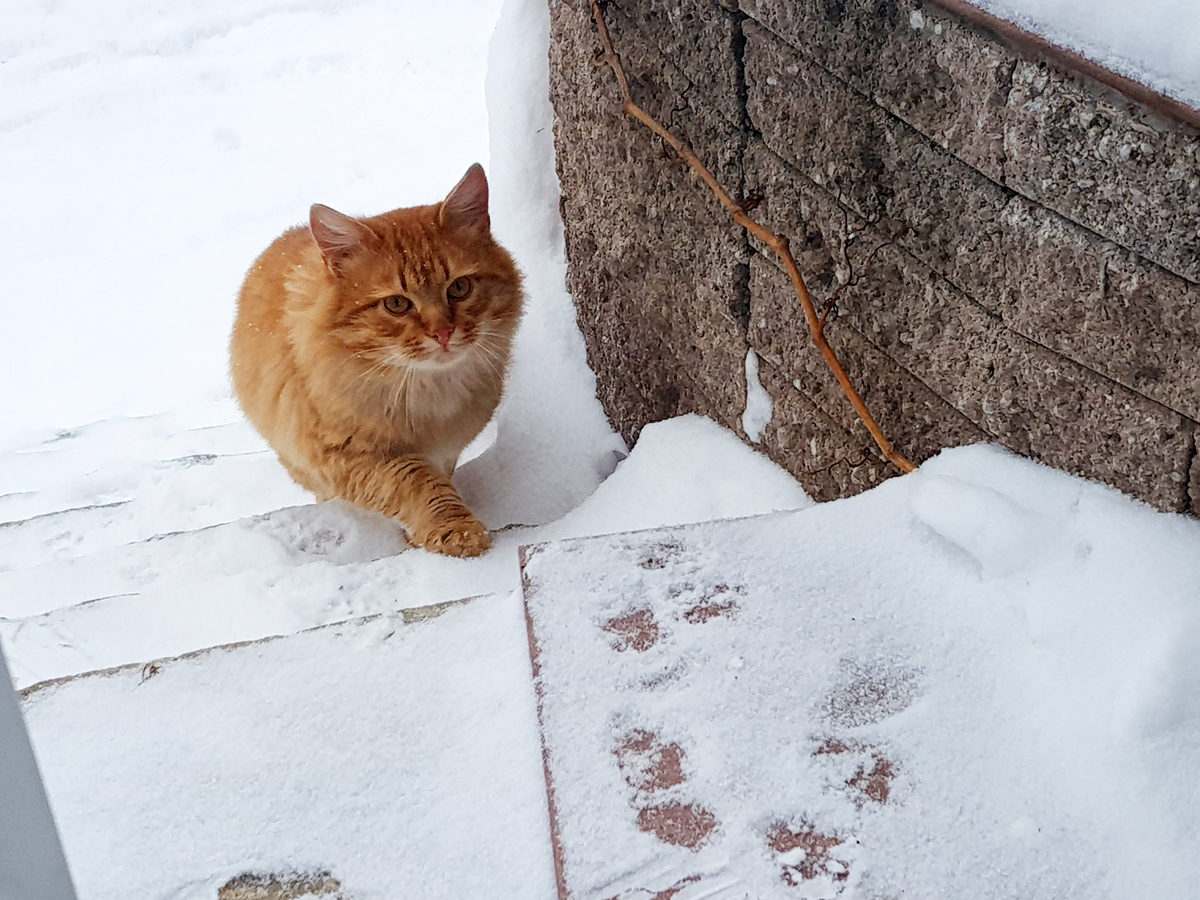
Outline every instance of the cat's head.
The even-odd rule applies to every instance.
[[[439,369],[467,363],[494,363],[499,377],[522,306],[521,278],[510,256],[491,238],[488,208],[488,185],[482,168],[476,163],[441,203],[397,210],[369,218],[352,218],[320,204],[312,206],[309,227],[333,284],[335,309],[329,311],[329,335],[365,362],[402,368]]]

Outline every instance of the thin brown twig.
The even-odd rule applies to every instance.
[[[831,314],[837,314],[836,296],[826,301],[818,323],[818,333],[823,337],[826,324]]]
[[[802,276],[790,250],[787,236],[774,234],[749,217],[745,208],[733,199],[696,155],[689,144],[677,138],[634,102],[627,78],[612,42],[599,0],[591,0],[591,7],[603,47],[603,57],[615,75],[623,98],[623,113],[640,121],[674,150],[708,186],[736,223],[745,228],[774,251],[786,268],[803,309],[815,345],[819,349],[851,403],[885,458],[904,472],[913,472],[916,467],[893,447],[870,413],[823,334],[824,319],[818,316]]]

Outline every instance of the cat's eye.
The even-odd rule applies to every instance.
[[[448,299],[453,300],[461,300],[467,297],[471,293],[472,285],[470,278],[463,277],[457,279],[448,285],[446,291]]]
[[[383,307],[388,312],[397,316],[405,314],[411,309],[412,305],[411,301],[405,297],[397,295],[393,295],[385,298],[382,302]]]

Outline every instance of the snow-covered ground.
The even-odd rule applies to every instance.
[[[218,650],[151,670],[141,667],[40,692],[25,706],[80,898],[215,900],[219,887],[239,875],[328,872],[342,884],[346,898],[552,898],[553,880],[534,710],[518,599],[510,594],[446,611],[438,620],[406,624],[401,617],[384,616],[247,647]]]
[[[1047,807],[1000,820],[968,813],[1012,808],[951,792],[930,816],[964,842],[944,850],[953,886],[957,849],[1035,846],[1038,865],[1059,866],[1045,884],[1078,884],[1081,898],[1187,897],[1200,853],[1193,772],[1200,758],[1200,523],[1155,512],[1109,491],[985,448],[952,450],[922,471],[863,497],[815,509],[791,477],[712,424],[692,416],[646,428],[636,448],[625,448],[603,419],[566,292],[546,87],[546,6],[538,0],[425,4],[401,0],[239,0],[165,6],[140,0],[95,5],[69,0],[13,10],[0,40],[0,162],[5,178],[6,326],[0,337],[0,635],[18,686],[129,663],[132,667],[32,691],[25,710],[82,898],[214,898],[223,881],[244,872],[331,871],[352,898],[550,897],[554,887],[516,551],[521,544],[785,510],[814,518],[786,576],[820,617],[869,597],[912,598],[886,606],[897,635],[939,632],[949,644],[913,659],[934,674],[973,651],[989,667],[960,683],[988,729],[921,744],[922,761],[981,773],[980,798],[997,798],[1017,778],[1069,799],[1069,823],[1042,837]],[[361,213],[439,198],[475,159],[488,163],[495,230],[525,269],[530,298],[507,397],[494,426],[456,476],[465,496],[497,535],[495,550],[475,561],[404,550],[396,524],[335,503],[318,506],[291,482],[230,400],[223,371],[234,294],[245,267],[278,231],[304,218],[313,200]],[[1123,803],[1141,833],[1126,866],[1101,866]],[[148,667],[148,660],[276,635],[282,637]],[[977,897],[1015,897],[1024,880],[991,878]],[[427,621],[402,611],[472,597]],[[827,647],[832,679],[843,653]],[[930,688],[953,700],[954,680]],[[869,534],[874,552],[852,554]]]
[[[736,437],[698,416],[648,426],[638,448],[593,495],[561,519],[539,527],[512,527],[495,534],[496,550],[477,560],[461,560],[407,550],[397,523],[336,501],[318,506],[291,481],[268,450],[221,452],[221,448],[257,440],[244,420],[178,434],[168,458],[128,465],[128,481],[114,465],[111,478],[96,482],[86,475],[48,491],[11,498],[42,514],[1,525],[0,630],[14,681],[21,687],[48,679],[314,627],[351,618],[519,589],[515,552],[521,544],[809,506],[812,502],[784,471],[746,449]],[[93,429],[26,453],[4,455],[2,464],[41,463],[49,479],[62,472],[57,455],[72,444],[84,455]],[[155,422],[165,431],[180,420],[169,417],[106,422],[94,427],[100,443],[124,431],[131,444],[142,443]],[[238,411],[227,402],[216,407],[234,419]],[[180,443],[194,452],[174,457]],[[54,504],[65,492],[71,506]]]
[[[488,162],[488,135],[483,85],[487,43],[497,19],[500,0],[456,0],[452,3],[371,0],[188,0],[178,3],[17,0],[6,5],[0,37],[0,157],[6,215],[0,223],[0,241],[8,261],[3,284],[5,326],[0,332],[0,415],[5,443],[36,427],[60,428],[117,415],[146,414],[227,395],[224,353],[237,288],[252,259],[281,231],[305,219],[313,201],[364,215],[441,198],[472,162]]]
[[[641,899],[679,888],[679,899],[768,900],[907,897],[1044,900],[1200,897],[1200,637],[1200,523],[1153,512],[1102,486],[1067,476],[983,444],[941,453],[916,472],[851,499],[772,516],[567,542],[526,550],[525,580],[537,646],[545,728],[571,897]],[[672,806],[705,812],[711,833],[695,847],[653,837],[656,811],[662,835]],[[673,765],[647,750],[674,746]]]

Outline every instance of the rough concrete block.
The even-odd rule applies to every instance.
[[[607,413],[626,439],[632,442],[644,423],[691,411],[703,412],[734,428],[744,406],[745,317],[747,308],[747,241],[703,184],[642,125],[621,115],[619,91],[611,71],[594,58],[598,43],[587,2],[552,4],[551,94],[556,111],[556,141],[571,290],[593,370],[600,373],[599,392]],[[724,184],[740,185],[743,135],[702,95],[679,69],[632,32],[626,19],[615,13],[608,20],[638,102],[664,121],[672,121]]]
[[[768,360],[760,360],[759,381],[773,399],[772,419],[764,430],[760,447],[772,459],[791,473],[815,500],[824,501],[855,495],[898,473],[896,469],[882,460],[870,438],[865,442],[851,434],[814,404],[812,400],[794,388],[790,380]]]
[[[1191,451],[1189,425],[1177,414],[1011,331],[931,272],[920,278],[918,266],[898,258],[903,251],[888,247],[880,253],[883,275],[850,288],[846,306],[860,330],[977,424],[1014,451],[1076,474],[1098,479],[1166,510],[1181,510],[1183,503],[1183,474]],[[905,290],[895,290],[895,281],[905,282]]]
[[[741,9],[803,54],[959,158],[997,182],[1003,182],[1003,148],[1004,106],[1016,58],[1004,47],[981,36],[977,30],[935,5],[908,0],[742,0]]]
[[[1005,252],[1008,260],[1001,309],[1005,323],[1022,334],[1134,390],[1194,419],[1200,418],[1200,287],[1019,196],[1013,199],[1003,216]]]
[[[751,142],[746,154],[746,185],[764,198],[755,215],[769,229],[789,236],[790,246],[819,310],[843,286],[837,296],[839,311],[852,301],[847,286],[866,280],[878,281],[885,272],[874,265],[880,247],[889,239],[844,208],[756,140]],[[831,343],[881,429],[903,455],[919,463],[945,447],[994,439],[909,371],[903,368],[855,328],[834,317],[826,329]],[[787,382],[807,396],[875,454],[874,444],[818,350],[813,346],[792,284],[767,248],[754,242],[761,255],[752,256],[750,341],[758,353],[785,373]],[[898,279],[880,290],[905,290],[907,285]]]
[[[987,303],[1002,280],[1001,234],[1000,217],[1009,195],[999,186],[860,95],[749,20],[744,23],[747,102],[750,120],[773,150],[868,221],[883,222],[900,233],[900,244],[975,298]]]
[[[1134,249],[1181,276],[1195,277],[1198,180],[1194,137],[1045,69],[1016,61],[973,29],[916,0],[743,0],[737,13],[732,0],[648,0],[606,8],[638,102],[688,140],[735,197],[764,198],[754,215],[787,234],[818,304],[836,294],[839,317],[829,326],[851,375],[897,447],[918,462],[940,447],[989,437],[1060,468],[1102,480],[1163,508],[1200,512],[1200,477],[1191,422],[1162,405],[1197,416],[1200,343],[1196,287],[1128,251]],[[708,191],[641,126],[622,117],[615,79],[594,55],[598,42],[585,0],[552,0],[551,77],[571,287],[604,407],[628,441],[648,421],[697,410],[739,431],[748,340],[761,354],[760,379],[777,404],[761,445],[822,500],[857,492],[890,474],[809,340],[803,317],[783,275],[759,257]],[[998,177],[1088,228],[1073,224],[995,184]],[[744,15],[765,19],[783,40]]]
[[[741,0],[742,10],[819,65],[997,183],[1004,184],[1193,281],[1200,281],[1200,189],[1200,161],[1195,130],[1167,119],[1111,92],[1046,64],[1023,59],[974,26],[933,4],[906,0]]]
[[[881,252],[885,273],[890,267],[894,273],[849,290],[859,327],[978,425],[1017,452],[1076,474],[1101,480],[1168,511],[1182,508],[1182,474],[1190,452],[1188,426],[1180,416],[1009,330],[932,272],[897,292],[890,284],[898,279],[907,281],[919,275],[916,266],[896,258],[903,252],[890,247]]]
[[[838,203],[833,196],[810,181],[766,147],[761,140],[752,139],[747,146],[744,165],[747,192],[759,200],[751,216],[769,230],[788,238],[789,248],[818,307],[841,285],[855,276],[850,248],[860,241],[863,220]],[[756,252],[773,259],[775,254],[753,237],[751,243]],[[797,319],[797,327],[804,327],[803,319]]]
[[[730,125],[741,129],[745,113],[742,97],[740,16],[714,0],[638,0],[634,3],[606,4],[604,13],[617,50],[628,70],[653,71],[645,64],[660,65],[664,61],[676,69],[711,110],[723,116]],[[666,117],[659,119],[670,127],[686,126],[686,117],[674,120],[675,103],[663,111]],[[640,105],[637,85],[631,89]]]
[[[907,398],[894,409],[863,393],[874,415],[896,432],[888,436],[904,452],[909,452],[897,435],[913,428],[912,442],[919,448],[936,441],[944,445],[973,442],[982,431],[1015,451],[1077,474],[1102,480],[1166,510],[1186,509],[1186,478],[1191,452],[1190,425],[1182,417],[1012,331],[919,260],[888,241],[888,235],[836,204],[763,146],[752,143],[747,155],[746,180],[767,198],[756,214],[774,231],[805,236],[797,242],[802,255],[820,260],[821,246],[834,248],[824,266],[834,266],[833,255],[843,255],[843,273],[855,272],[856,280],[843,287],[837,301],[840,319],[830,330],[831,343],[844,338],[839,326],[849,326],[910,376],[949,404],[974,425],[944,415],[901,375],[890,376],[865,353],[847,355],[846,368],[861,387],[861,372],[876,372],[871,393],[891,391]],[[752,282],[751,342],[760,345],[758,309],[770,309],[763,285],[773,282],[778,292],[786,285],[781,272],[767,278],[765,266]],[[831,412],[836,383],[815,362],[804,367],[816,405]],[[828,298],[833,288],[818,283],[811,288],[818,302]],[[838,246],[833,236],[849,233],[857,237],[847,245]],[[797,360],[805,353],[797,337],[790,337]],[[795,327],[780,325],[778,330],[800,335],[798,320]],[[919,460],[933,450],[919,449],[913,455]]]
[[[1200,282],[1200,141],[1192,129],[1173,123],[1130,102],[1104,97],[1050,66],[1021,61],[1014,71],[1005,124],[1006,183],[1017,191],[1194,282]]]
[[[826,336],[871,414],[898,451],[918,464],[946,447],[991,440],[990,436],[843,320],[827,324]],[[785,272],[756,255],[751,262],[752,323],[750,331],[751,343],[761,359],[772,364],[791,385],[850,434],[876,458],[879,451],[823,357],[798,319],[799,305]],[[900,474],[896,469],[884,474]]]
[[[948,286],[916,258],[898,249],[890,235],[843,206],[759,142],[753,142],[746,152],[746,182],[765,198],[756,214],[770,230],[792,236],[792,248],[818,307],[836,298],[839,318],[955,406],[959,406],[948,388],[964,376],[961,357],[973,349],[980,360],[984,342],[971,331],[993,321],[981,308],[966,302],[966,322],[958,314],[948,313],[935,285]],[[897,307],[915,309],[912,319],[898,319],[886,301],[895,295]],[[761,321],[752,317],[750,332],[754,341]],[[981,362],[974,376],[981,379],[987,370],[987,362]],[[947,351],[939,346],[943,340],[950,343]],[[978,347],[961,346],[979,340]],[[929,323],[921,320],[922,314],[930,317]]]

